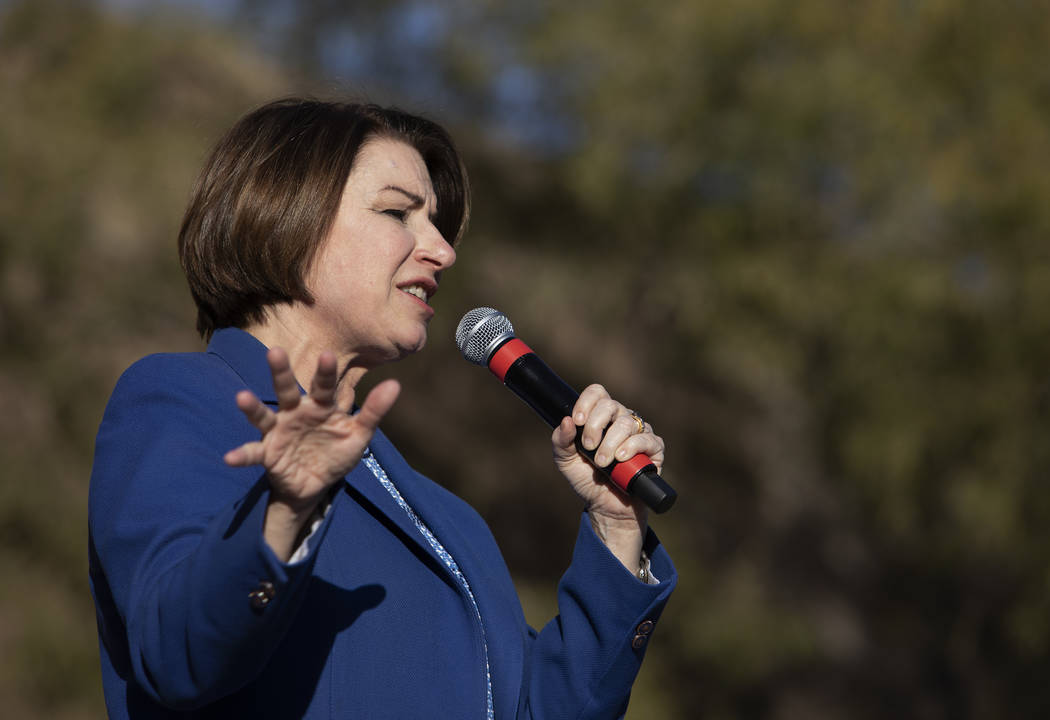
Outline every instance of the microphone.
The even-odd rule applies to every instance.
[[[512,324],[504,314],[492,308],[480,307],[465,313],[457,328],[454,340],[464,357],[474,364],[488,366],[491,372],[539,414],[552,428],[558,426],[564,417],[570,416],[579,394],[558,376],[523,342],[515,336]],[[677,494],[657,473],[655,464],[644,454],[640,453],[623,462],[614,461],[609,466],[598,469],[625,493],[639,498],[657,513],[666,512],[675,502]],[[579,452],[593,462],[594,451],[583,449],[578,426],[576,445]]]

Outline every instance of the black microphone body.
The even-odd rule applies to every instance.
[[[457,342],[467,359],[477,364],[484,364],[511,390],[535,411],[552,428],[558,426],[563,418],[570,415],[580,394],[563,380],[530,348],[513,335],[513,328],[502,314],[488,308],[479,308],[465,315],[457,332]],[[598,467],[593,461],[595,451],[582,448],[582,433],[578,427],[575,447],[621,490],[640,499],[657,513],[666,512],[675,502],[677,494],[659,475],[654,464],[645,454],[639,454],[624,462],[615,461],[606,467]],[[492,328],[492,318],[495,314],[502,324]]]
[[[579,394],[565,382],[533,351],[522,355],[515,360],[508,369],[504,377],[504,384],[538,413],[552,428],[558,426],[563,418],[571,415]]]

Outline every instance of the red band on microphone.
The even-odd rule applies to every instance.
[[[489,360],[488,365],[489,368],[503,383],[507,372],[511,365],[522,356],[534,352],[524,342],[517,338],[513,338],[501,346],[492,356]]]
[[[645,454],[639,453],[628,460],[615,465],[610,472],[610,476],[615,483],[622,489],[626,491],[630,482],[638,472],[648,466],[653,465],[652,460]]]

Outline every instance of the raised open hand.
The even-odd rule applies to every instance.
[[[342,404],[336,401],[337,371],[335,355],[329,352],[321,353],[308,396],[301,394],[285,351],[276,347],[268,350],[267,359],[271,369],[278,405],[276,413],[246,389],[236,396],[237,406],[262,434],[261,440],[247,443],[226,453],[224,461],[231,466],[263,465],[271,486],[270,507],[277,503],[285,506],[274,519],[272,511],[268,513],[267,537],[280,555],[290,540],[284,536],[291,532],[292,540],[326,491],[356,465],[372,437],[379,422],[392,406],[401,391],[397,380],[387,380],[374,387],[356,414],[348,414],[354,398],[352,391],[347,392]],[[271,530],[279,531],[280,537],[271,538]]]

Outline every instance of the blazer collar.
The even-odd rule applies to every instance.
[[[273,386],[272,375],[266,357],[267,347],[248,332],[237,328],[225,328],[215,331],[206,352],[220,356],[242,379],[250,390],[265,403],[275,404],[277,400]]]

